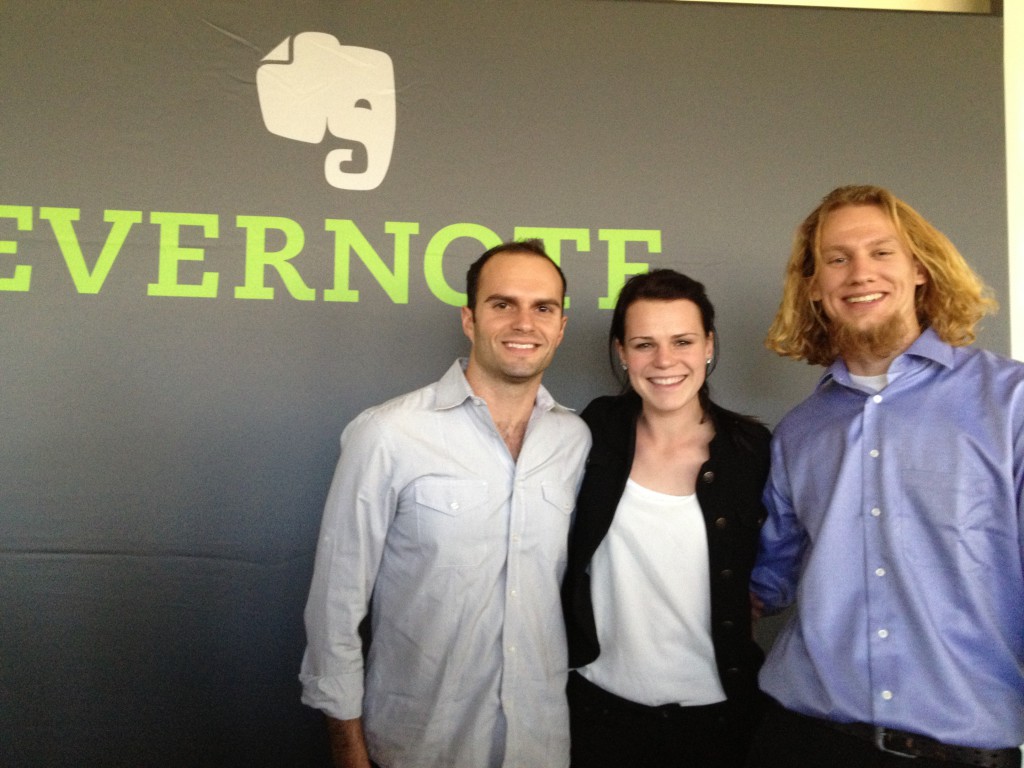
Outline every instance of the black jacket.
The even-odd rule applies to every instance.
[[[712,405],[715,434],[709,447],[710,459],[700,468],[696,493],[705,519],[710,563],[712,640],[720,679],[729,701],[741,714],[761,709],[756,677],[764,655],[752,638],[749,579],[757,549],[760,527],[766,515],[761,499],[768,471],[770,433],[764,426]],[[593,434],[593,442],[579,494],[562,595],[568,635],[570,668],[582,667],[598,657],[599,649],[587,569],[593,555],[609,529],[632,466],[641,400],[634,392],[618,396],[597,398],[581,414]]]

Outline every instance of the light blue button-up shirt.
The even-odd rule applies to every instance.
[[[796,601],[796,609],[774,644],[760,676],[762,688],[786,707],[809,715],[845,722],[858,721],[921,733],[947,743],[988,748],[1015,747],[1024,741],[1024,366],[978,349],[949,347],[928,329],[889,367],[890,384],[875,394],[857,389],[841,360],[827,370],[813,395],[784,417],[773,436],[771,476],[764,497],[769,512],[752,581],[753,592],[773,611]]]
[[[308,643],[302,666],[303,702],[341,720],[362,716],[372,760],[387,768],[560,768],[568,765],[568,717],[565,694],[567,655],[558,591],[566,563],[567,532],[591,436],[581,419],[555,402],[544,388],[540,388],[518,460],[514,460],[494,425],[486,403],[471,392],[460,360],[435,384],[365,411],[343,431],[341,456],[327,500],[306,613]],[[358,628],[369,604],[373,638],[365,670]]]

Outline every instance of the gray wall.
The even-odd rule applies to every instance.
[[[485,245],[469,236],[438,244],[453,223],[506,239],[524,226],[582,229],[560,247],[571,295],[569,332],[546,382],[558,398],[574,408],[613,388],[603,344],[610,312],[600,308],[616,253],[606,230],[649,230],[620,253],[630,262],[678,268],[704,281],[719,309],[723,359],[711,382],[718,401],[772,423],[809,391],[819,371],[771,356],[760,344],[774,311],[794,225],[835,185],[862,181],[888,185],[948,233],[1007,304],[1001,20],[989,17],[579,0],[481,0],[357,2],[35,0],[0,4],[0,207],[0,264],[0,765],[318,765],[324,758],[320,719],[299,704],[296,672],[304,641],[301,618],[320,514],[343,425],[362,408],[436,378],[465,347],[454,308],[429,290],[427,276],[461,290],[464,270]],[[398,106],[394,150],[386,179],[373,191],[340,190],[324,180],[324,154],[339,143],[306,144],[272,134],[262,120],[255,76],[261,58],[290,36],[312,30],[391,55]],[[349,277],[359,301],[325,301],[335,282],[335,242],[328,220],[351,220],[390,270],[399,250],[386,222],[410,222],[408,300],[396,302],[354,254]],[[290,263],[313,297],[298,299],[272,269],[265,273],[274,298],[241,298],[252,224],[245,216],[290,219],[291,234],[269,233],[265,249],[294,248]],[[182,286],[218,275],[215,296],[151,296],[171,269]],[[1006,311],[986,323],[980,343],[1009,352]],[[116,256],[104,280],[96,263],[105,242]],[[128,228],[120,249],[107,235]],[[196,249],[175,261],[174,245]]]

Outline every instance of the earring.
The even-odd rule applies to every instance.
[[[706,365],[709,367],[712,361],[712,358],[707,358],[706,361]]]
[[[621,365],[623,371],[627,371],[628,369],[628,367],[626,363],[622,362]]]

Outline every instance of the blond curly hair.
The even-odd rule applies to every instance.
[[[765,346],[783,356],[806,360],[809,364],[830,365],[839,355],[829,334],[829,320],[818,302],[811,298],[820,248],[821,229],[828,214],[839,208],[850,205],[875,205],[887,215],[914,258],[922,267],[927,277],[925,284],[917,287],[915,298],[917,318],[922,328],[931,327],[943,341],[955,346],[964,346],[976,340],[975,327],[983,316],[996,311],[998,305],[989,289],[972,269],[950,240],[907,204],[882,187],[866,185],[843,186],[830,192],[798,228],[786,270],[782,301],[765,340]]]

